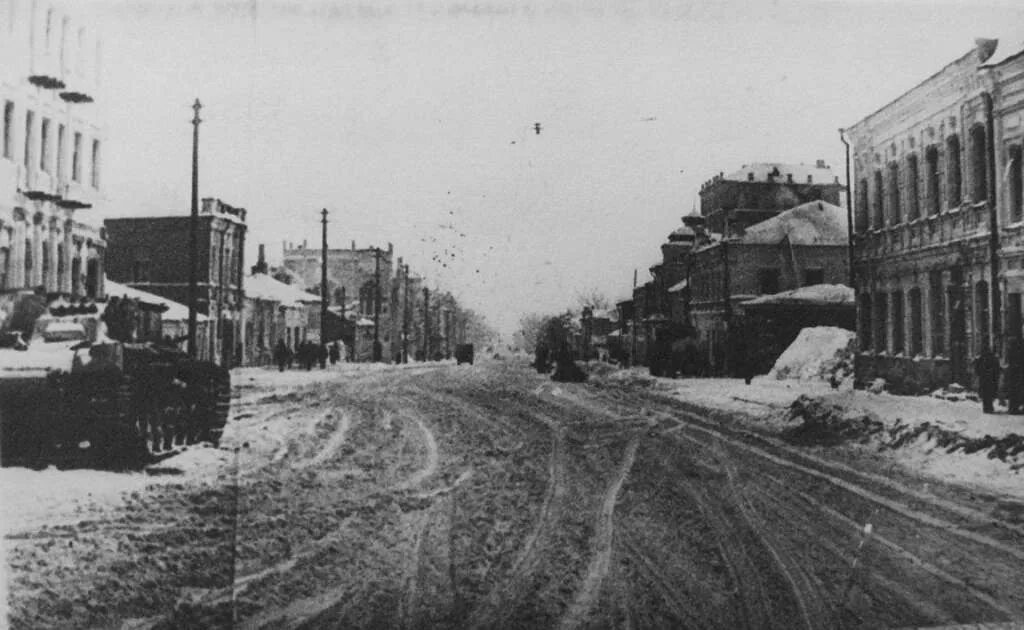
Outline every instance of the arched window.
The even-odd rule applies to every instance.
[[[959,136],[953,135],[947,139],[947,207],[958,207],[962,202],[963,197],[962,190],[961,151]]]
[[[856,218],[855,231],[861,234],[869,229],[869,203],[868,180],[865,177],[858,182],[858,197]]]
[[[927,148],[925,152],[926,171],[925,172],[925,186],[929,215],[937,215],[941,210],[941,198],[940,189],[941,173],[939,165],[939,152],[937,146],[933,145]]]
[[[1009,148],[1009,179],[1008,183],[1010,211],[1010,222],[1016,222],[1021,221],[1024,217],[1024,168],[1022,168],[1022,149],[1021,145],[1016,145]]]
[[[899,170],[898,163],[894,161],[888,165],[887,189],[888,197],[888,215],[890,225],[896,225],[902,222],[902,210],[900,200],[900,193]]]
[[[885,226],[883,210],[884,202],[884,193],[883,176],[881,170],[875,170],[874,175],[873,216],[872,227],[877,228],[881,228]]]
[[[987,140],[984,126],[979,124],[973,127],[970,134],[971,144],[970,163],[972,182],[972,200],[976,202],[988,199],[987,168]]]
[[[918,158],[916,154],[909,154],[906,159],[907,220],[912,221],[920,217],[919,190],[919,175]]]

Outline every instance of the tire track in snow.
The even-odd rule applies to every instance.
[[[614,529],[614,511],[620,491],[633,465],[639,442],[639,437],[633,437],[627,445],[615,475],[604,496],[604,500],[598,514],[593,545],[595,552],[588,566],[586,574],[573,602],[563,617],[559,626],[560,630],[570,630],[583,625],[600,592],[603,581],[608,572],[611,558]]]

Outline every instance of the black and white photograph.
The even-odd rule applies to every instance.
[[[0,0],[0,629],[17,630],[585,630],[1024,630],[1024,4],[1018,0]]]

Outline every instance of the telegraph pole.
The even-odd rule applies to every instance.
[[[409,324],[410,309],[409,300],[409,265],[405,263],[403,275],[404,279],[403,294],[403,363],[408,363],[408,346]]]
[[[189,241],[189,285],[188,296],[189,302],[188,331],[188,349],[189,357],[197,358],[197,329],[198,267],[198,230],[199,226],[198,209],[198,159],[199,125],[201,121],[199,115],[202,105],[197,97],[193,105],[194,115],[192,120],[193,132],[191,207]]]
[[[423,290],[424,300],[424,362],[429,360],[430,341],[429,322],[429,289],[425,286]]]
[[[327,240],[327,218],[328,212],[325,207],[321,212],[322,232],[321,289],[321,336],[320,341],[321,347],[326,347],[326,332],[328,305],[327,262],[328,245]],[[323,352],[321,352],[320,364],[321,368],[327,367]]]
[[[382,360],[382,351],[379,339],[379,324],[381,300],[380,275],[380,256],[381,252],[379,248],[374,247],[375,261],[374,313],[374,327],[373,360],[377,362]]]

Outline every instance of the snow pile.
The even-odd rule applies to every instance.
[[[842,328],[823,326],[802,329],[796,340],[780,355],[767,377],[776,379],[823,380],[840,382],[853,373],[853,348],[855,341],[855,333]]]
[[[976,402],[980,400],[978,396],[958,383],[952,383],[947,386],[933,391],[930,395],[934,398],[957,402],[967,401]]]
[[[790,406],[787,419],[791,421],[799,421],[798,425],[783,432],[784,437],[794,443],[807,444],[834,445],[849,441],[865,443],[873,436],[884,431],[886,425],[874,414],[850,407],[837,401],[818,396],[800,395]]]

